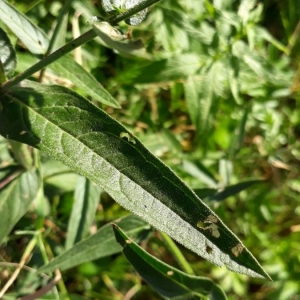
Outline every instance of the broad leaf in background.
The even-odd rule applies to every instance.
[[[47,156],[42,155],[41,173],[43,174],[43,178],[45,187],[50,188],[53,192],[54,190],[57,194],[61,194],[67,192],[74,192],[75,189],[80,176],[76,173],[75,173],[68,167],[64,164],[59,161]]]
[[[72,248],[73,244],[78,242],[84,238],[89,234],[89,230],[94,220],[94,217],[99,203],[102,190],[101,188],[84,177],[80,177],[76,186],[74,197],[74,202],[71,214],[68,225],[66,244],[66,249]]]
[[[0,0],[0,19],[6,26],[10,28],[13,33],[21,40],[31,53],[36,54],[45,54],[47,50],[49,42],[45,34],[24,15],[18,11],[13,7],[9,4],[3,0]]]
[[[6,33],[0,28],[0,62],[2,65],[6,76],[13,72],[15,69],[17,62],[16,54],[14,49]],[[0,83],[2,82],[1,80]]]
[[[205,295],[208,299],[223,300],[228,299],[221,288],[208,278],[193,276],[185,273],[161,261],[149,254],[135,243],[114,223],[113,227],[116,239],[123,248],[122,252],[133,266],[142,278],[147,282],[161,295],[166,299],[174,299],[178,300],[193,299],[202,299]]]
[[[255,277],[269,277],[249,251],[241,242],[225,225],[173,172],[154,156],[134,137],[120,124],[104,112],[77,94],[65,88],[57,86],[48,86],[28,81],[24,81],[20,86],[13,87],[10,91],[2,95],[2,102],[3,108],[0,114],[0,133],[4,136],[33,146],[60,160],[77,172],[83,175],[98,184],[114,198],[119,204],[141,217],[152,225],[168,234],[173,238],[194,252],[215,264],[221,266],[226,265],[229,270]]]
[[[98,101],[106,105],[117,108],[121,108],[119,104],[103,86],[89,73],[80,65],[73,59],[71,55],[66,55],[55,62],[48,67],[55,72],[59,76],[66,79],[70,80],[79,88],[86,94],[92,97],[92,100]]]
[[[117,108],[121,107],[116,100],[110,95],[96,79],[81,66],[77,63],[68,54],[51,65],[51,69],[59,75],[70,80],[79,88],[95,100],[107,105]],[[41,29],[35,25],[22,14],[9,5],[4,0],[0,0],[0,19],[5,23],[33,54],[45,54],[48,48],[49,43],[48,39]],[[14,22],[10,21],[14,19]]]
[[[7,235],[8,235],[14,226],[18,221],[28,210],[30,203],[34,200],[38,193],[40,184],[40,177],[36,170],[31,170],[22,173],[3,188],[0,191],[0,244]]]
[[[114,254],[119,253],[121,249],[120,245],[116,242],[111,224],[107,224],[98,230],[98,232],[76,244],[71,248],[55,258],[49,263],[43,266],[39,270],[39,272],[51,272],[56,269],[65,270],[73,267],[88,261],[90,261]],[[126,216],[113,222],[119,225],[131,238],[135,239],[138,238],[141,233],[146,230],[149,230],[150,226],[138,217],[131,215]]]
[[[150,59],[150,55],[146,53],[146,50],[141,40],[131,40],[129,39],[115,28],[106,22],[96,22],[92,21],[94,31],[95,31],[100,39],[102,45],[107,46],[105,47],[111,48],[120,54],[126,57],[138,57],[148,59]]]
[[[205,78],[197,77],[196,78],[190,77],[184,84],[185,92],[185,96],[187,107],[193,123],[195,125],[198,135],[198,139],[204,138],[205,143],[205,137],[209,136],[208,135],[208,130],[210,129],[213,116],[212,113],[213,104],[217,103],[214,91],[210,88],[210,84]]]
[[[121,81],[124,80],[125,84],[129,77],[134,83],[149,83],[166,82],[176,80],[181,80],[185,78],[195,74],[200,69],[201,65],[198,55],[191,53],[187,53],[179,56],[166,59],[158,60],[145,66],[137,66],[126,71],[122,73],[118,77]]]
[[[199,179],[202,182],[209,187],[216,188],[218,187],[218,182],[216,178],[214,176],[205,166],[198,161],[187,160],[183,160],[182,163],[182,169],[194,177]]]
[[[201,70],[201,75],[194,77],[190,76],[184,83],[185,97],[187,103],[187,107],[193,123],[196,127],[199,141],[206,147],[208,134],[212,127],[212,124],[216,114],[220,99],[224,91],[224,82],[227,80],[226,75],[225,61],[220,60],[212,63],[206,71]]]

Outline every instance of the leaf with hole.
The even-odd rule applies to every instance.
[[[82,97],[66,88],[57,86],[48,86],[25,80],[21,85],[15,87],[2,95],[2,102],[3,108],[0,114],[0,133],[4,136],[33,146],[63,162],[75,171],[85,176],[102,187],[111,197],[128,210],[141,217],[149,223],[170,236],[194,252],[215,264],[221,266],[226,265],[229,270],[255,277],[270,278],[249,251],[215,214],[212,210],[201,201],[192,190],[187,187],[172,171],[146,149],[138,139],[134,138],[135,144],[119,135],[123,133],[129,133],[125,127]],[[232,249],[238,245],[242,245],[242,249],[236,256]],[[205,225],[199,227],[199,222]],[[205,251],[209,247],[212,251]]]

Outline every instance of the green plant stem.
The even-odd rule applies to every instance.
[[[172,253],[174,257],[183,270],[185,272],[188,274],[195,275],[194,271],[186,260],[177,246],[171,238],[166,234],[162,232],[159,233],[166,244],[168,248]]]
[[[2,87],[2,91],[8,90],[9,89],[23,80],[28,78],[30,76],[39,71],[66,54],[70,52],[76,48],[95,38],[96,37],[96,33],[91,29],[76,39],[68,43],[64,46],[43,59],[22,73],[14,77],[6,82]]]
[[[73,50],[78,47],[84,44],[98,36],[93,29],[88,31],[51,54],[40,61],[22,73],[5,82],[1,89],[2,91],[9,90],[13,86],[19,83],[23,80],[28,78],[30,76],[44,68],[61,57],[65,55]],[[130,17],[140,11],[162,0],[145,0],[137,5],[118,15],[112,17],[107,20],[111,25],[115,25],[120,22]]]
[[[52,34],[51,38],[47,51],[45,55],[46,56],[50,55],[53,51],[61,29],[65,16],[68,14],[69,8],[73,0],[67,0],[64,4],[62,9],[57,20],[56,26],[55,26],[53,34]],[[39,81],[39,82],[43,82],[42,81],[46,68],[45,68],[40,72]]]
[[[140,2],[140,3],[133,7],[120,14],[119,14],[108,19],[108,22],[112,25],[117,25],[117,23],[126,19],[152,5],[162,0],[144,0]]]
[[[59,35],[59,33],[61,29],[65,15],[67,15],[70,6],[73,0],[66,0],[64,4],[62,9],[61,10],[55,27],[47,50],[46,56],[53,52],[55,44]]]

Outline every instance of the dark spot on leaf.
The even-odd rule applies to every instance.
[[[211,254],[213,250],[210,246],[207,245],[205,250],[207,250],[205,251],[209,254]]]

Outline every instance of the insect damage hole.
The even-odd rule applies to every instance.
[[[212,247],[211,247],[207,245],[205,250],[207,250],[205,251],[209,254],[211,254],[213,251]]]
[[[213,215],[209,215],[204,221],[198,221],[197,223],[197,227],[203,230],[209,230],[214,238],[219,238],[221,234],[220,233],[217,225],[215,224],[218,222],[218,218],[217,217]],[[206,226],[206,222],[207,223],[211,224],[208,226]]]
[[[127,132],[121,132],[120,134],[120,138],[127,138],[128,141],[134,144],[136,144],[136,142],[133,135]]]
[[[214,215],[212,215],[212,214],[208,216],[204,222],[207,223],[217,223],[218,222],[218,218]]]
[[[217,238],[221,237],[220,236],[220,233],[218,229],[218,226],[215,224],[211,224],[211,225],[205,228],[206,229],[210,229],[211,231],[212,236],[216,237]]]
[[[198,221],[197,223],[197,227],[199,228],[203,228],[202,229],[205,227],[205,223],[201,221]]]
[[[244,248],[244,246],[240,243],[238,243],[235,247],[231,248],[231,251],[235,257],[237,257],[243,252]]]

